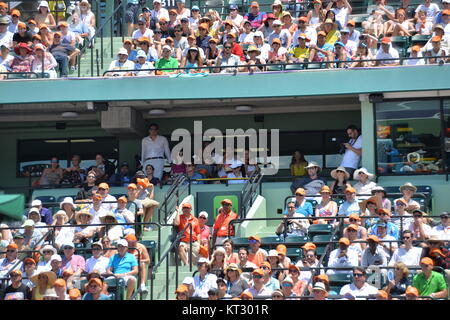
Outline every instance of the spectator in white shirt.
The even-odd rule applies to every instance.
[[[412,231],[414,236],[414,240],[419,240],[423,241],[429,239],[431,232],[431,227],[427,224],[425,219],[423,218],[424,214],[421,210],[417,209],[413,211],[413,222],[411,222],[407,229],[408,230]]]
[[[329,268],[341,268],[345,267],[348,268],[358,266],[359,263],[358,254],[356,250],[349,249],[350,243],[349,239],[344,237],[339,240],[339,248],[332,251],[329,258],[328,265]],[[337,270],[329,269],[327,272],[328,275],[339,273],[350,273],[352,270]]]
[[[286,29],[282,29],[282,24],[280,20],[274,20],[273,25],[274,31],[269,35],[268,42],[270,44],[272,44],[273,40],[276,39],[280,39],[282,47],[288,49],[286,48],[290,48],[292,40],[290,32]]]
[[[330,9],[335,13],[335,17],[336,23],[337,21],[342,28],[346,25],[348,17],[352,12],[352,8],[348,1],[346,0],[337,0],[333,1],[330,1],[326,9],[327,11],[330,10]],[[332,3],[336,3],[336,7],[332,9],[330,7],[334,4]]]
[[[253,285],[249,288],[244,291],[244,293],[249,292],[251,293],[253,297],[257,297],[259,296],[264,297],[271,296],[272,292],[272,290],[264,285],[264,280],[263,278],[264,272],[262,269],[258,268],[252,272]]]
[[[441,224],[436,226],[432,228],[431,234],[436,236],[440,239],[446,241],[450,241],[450,213],[448,212],[444,212],[440,215],[441,223]]]
[[[383,248],[380,244],[380,241],[378,237],[374,235],[369,235],[367,239],[368,245],[364,251],[363,250],[361,265],[362,267],[366,268],[371,265],[386,266],[387,262],[388,256]]]
[[[151,12],[151,16],[154,17],[155,17],[159,20],[160,20],[165,17],[166,21],[169,21],[169,17],[168,10],[164,8],[162,8],[161,4],[161,0],[153,0],[153,8],[154,8]]]
[[[425,3],[418,6],[415,11],[415,15],[414,19],[418,19],[418,14],[421,10],[422,11],[426,12],[427,18],[427,20],[431,22],[434,21],[435,17],[440,11],[440,9],[438,5],[434,3],[431,3],[431,0],[424,0]]]
[[[365,268],[359,267],[355,267],[353,270],[353,282],[342,287],[339,294],[350,300],[364,300],[364,297],[367,297],[371,295],[375,295],[378,293],[378,289],[374,286],[370,285],[366,282],[366,273]]]
[[[153,37],[153,31],[150,29],[146,27],[146,20],[143,18],[141,18],[138,22],[138,29],[133,32],[132,37],[134,43],[137,47],[139,44],[139,43],[138,39],[142,37],[147,37],[148,39],[152,39]]]
[[[112,211],[117,208],[117,199],[113,196],[109,194],[109,185],[106,183],[100,183],[98,187],[98,193],[102,198],[102,203],[101,205],[104,210],[108,211]]]
[[[163,136],[158,135],[159,126],[154,123],[149,126],[149,136],[142,139],[141,162],[142,167],[145,168],[147,164],[151,164],[154,168],[154,176],[160,180],[162,180],[162,178],[164,167],[164,155],[170,164],[171,160],[171,157],[168,140]]]
[[[215,274],[209,273],[210,269],[210,265],[205,257],[201,257],[198,261],[197,265],[198,269],[198,273],[194,277],[194,290],[193,297],[208,298],[208,291],[211,289],[217,289],[217,277]]]
[[[400,64],[399,60],[381,60],[384,59],[392,59],[399,58],[399,54],[397,50],[392,47],[391,39],[388,37],[384,37],[383,39],[382,37],[381,45],[376,55],[376,59],[380,60],[375,62],[377,66],[396,66],[400,65]]]
[[[95,270],[99,272],[100,274],[105,273],[109,262],[109,259],[105,257],[102,255],[103,251],[103,246],[100,241],[95,243],[93,243],[91,247],[92,251],[92,256],[88,259],[86,260],[85,269],[86,272],[89,273]]]
[[[405,230],[402,235],[404,246],[401,247],[395,250],[389,263],[389,266],[394,266],[394,263],[401,262],[408,266],[420,266],[420,257],[421,259],[423,249],[420,247],[415,247],[412,245],[413,241],[413,233],[409,230]]]
[[[387,234],[387,223],[381,220],[381,219],[377,222],[376,227],[376,232],[379,237],[380,241],[380,245],[385,249],[386,254],[390,256],[398,247],[396,240],[398,240],[396,238],[392,236]],[[387,242],[381,242],[383,241],[389,241]]]
[[[253,42],[254,31],[253,33],[252,30],[252,26],[250,21],[246,20],[243,25],[243,31],[239,36],[239,43],[244,44],[252,44]]]
[[[354,125],[349,125],[346,129],[346,133],[350,139],[348,143],[344,143],[345,151],[342,162],[341,162],[340,166],[344,167],[351,177],[352,177],[355,170],[359,167],[359,163],[362,155],[362,137],[358,128]]]
[[[245,176],[243,176],[241,168],[242,168],[242,163],[238,161],[234,161],[230,166],[230,167],[232,170],[233,171],[227,174],[227,178],[234,178],[232,179],[239,178],[245,178]],[[228,183],[231,184],[240,184],[245,183],[248,181],[246,180],[229,180]]]

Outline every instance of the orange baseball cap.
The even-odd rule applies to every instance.
[[[186,202],[182,204],[182,208],[192,208],[192,205],[190,203]]]
[[[54,282],[54,286],[59,287],[66,287],[66,281],[64,279],[60,278],[58,279]]]
[[[252,273],[252,275],[259,275],[263,276],[264,274],[263,270],[260,268],[256,268],[258,269],[254,269]]]
[[[434,266],[434,263],[432,259],[428,257],[425,257],[421,259],[420,262],[422,264]]]
[[[445,254],[438,248],[432,248],[431,250],[430,248],[429,255],[431,256],[437,254],[442,258],[445,258]]]
[[[208,252],[208,248],[205,246],[201,245],[199,249],[199,254],[201,257],[208,258],[209,254]]]
[[[265,261],[261,263],[259,267],[262,269],[263,266],[267,267],[270,271],[271,270],[271,266],[269,262]]]
[[[348,246],[350,245],[350,242],[348,238],[344,237],[343,237],[339,239],[338,243],[340,244],[344,244]]]
[[[137,178],[137,185],[140,186],[141,186],[146,189],[147,188],[150,186],[150,180],[149,182],[148,178]]]
[[[233,32],[229,32],[227,35],[227,39],[229,37],[236,38],[236,34]]]
[[[352,193],[356,193],[356,189],[354,189],[354,188],[350,186],[345,189],[345,193],[349,192]]]
[[[128,235],[124,238],[128,241],[137,241],[137,239],[135,235],[134,234],[130,234]]]
[[[294,269],[298,271],[299,272],[300,272],[300,268],[297,266],[293,264],[290,264],[288,268],[289,270]]]
[[[68,293],[69,293],[69,298],[72,299],[72,300],[77,299],[81,296],[81,294],[80,290],[76,288],[71,288],[73,289],[70,289]]]
[[[39,25],[39,29],[41,30],[42,29],[46,29],[49,27],[45,24],[43,23]]]
[[[206,23],[201,23],[198,28],[201,29],[209,30],[209,25]]]
[[[145,42],[150,43],[150,39],[147,37],[140,37],[139,39],[138,37],[138,42],[141,43]]]
[[[20,22],[17,24],[18,28],[26,28],[26,24],[22,22]]]
[[[321,189],[320,193],[331,193],[331,192],[330,188],[326,185],[324,185]]]
[[[88,283],[90,285],[92,284],[90,283],[95,283],[96,285],[101,286],[103,285],[101,280],[98,278],[91,278]]]
[[[278,246],[277,244],[276,251],[280,254],[286,255],[287,253],[287,249],[285,245],[282,244],[279,244]]]
[[[0,8],[8,8],[7,4],[4,2],[0,2]]]
[[[33,41],[35,39],[42,40],[41,36],[38,34],[34,34],[32,37]]]
[[[259,242],[261,242],[261,240],[259,236],[255,235],[251,236],[247,239],[250,240],[255,240]]]
[[[109,185],[106,183],[101,183],[98,185],[98,189],[109,189]]]
[[[21,15],[21,14],[19,10],[15,9],[14,9],[12,10],[11,10],[10,14],[12,15],[10,16],[17,15],[19,18]]]
[[[303,16],[299,18],[298,21],[301,21],[306,23],[308,21],[307,17]]]
[[[174,41],[172,37],[167,37],[166,39],[165,37],[165,42],[173,42]]]
[[[406,206],[409,204],[402,198],[398,199],[397,199],[395,203],[397,205],[398,203],[402,203]],[[420,51],[420,46],[417,46],[417,45],[413,47],[412,50],[415,51]],[[416,50],[415,48],[416,46]]]
[[[178,286],[175,292],[175,294],[182,293],[187,293],[189,291],[187,286],[182,284]]]
[[[229,199],[223,199],[221,202],[222,205],[226,203],[227,204],[228,204],[232,205],[232,201]]]
[[[450,9],[446,9],[442,11],[442,15],[450,15]]]
[[[383,290],[378,290],[378,291],[377,295],[383,297],[381,298],[388,299],[389,297],[389,296],[387,292]]]
[[[250,7],[258,7],[259,9],[259,3],[257,1],[253,1],[253,3],[252,1]]]
[[[171,13],[177,14],[177,11],[174,9],[170,9],[169,11],[169,15]]]
[[[11,243],[5,248],[10,249],[14,249],[18,250],[18,248],[17,244],[13,243]]]
[[[314,282],[318,281],[319,280],[320,280],[327,283],[327,284],[329,283],[329,279],[327,275],[325,274],[321,274],[319,275],[318,275],[313,278]]]
[[[349,219],[354,219],[360,221],[361,219],[359,216],[359,215],[352,213],[354,214],[350,214],[349,217]]]
[[[348,25],[355,26],[356,24],[354,20],[349,20],[347,23],[347,27]]]
[[[21,276],[22,276],[22,272],[18,269],[14,269],[14,270],[10,272],[10,275],[14,275],[15,274]]]
[[[413,295],[417,297],[419,296],[419,294],[418,289],[412,286],[408,286],[406,289],[405,294],[408,295]]]
[[[69,25],[66,21],[63,21],[59,23],[59,26],[66,27],[70,26]]]
[[[193,35],[189,35],[187,38],[187,39],[196,40],[196,37]]]
[[[306,193],[304,189],[302,188],[297,188],[295,192],[295,195],[299,194],[304,196],[305,194],[306,196]]]
[[[383,37],[381,41],[381,43],[387,44],[391,43],[391,38],[389,37]]]
[[[390,216],[391,216],[391,213],[388,209],[384,208],[380,208],[379,210],[378,208],[378,213],[384,213]]]
[[[137,185],[133,183],[131,183],[126,187],[129,189],[135,189],[133,190],[137,189]]]
[[[279,38],[276,38],[272,40],[272,44],[275,43],[277,43],[281,45],[281,42]]]
[[[102,200],[102,196],[99,194],[95,194],[91,197],[95,200]]]
[[[319,31],[317,34],[317,36],[322,36],[326,37],[327,34],[323,31]]]
[[[439,36],[433,36],[431,39],[432,42],[440,42],[442,38]]]
[[[128,202],[127,198],[124,196],[122,196],[118,198],[117,201],[120,201],[126,203]]]
[[[125,39],[123,43],[124,44],[128,43],[131,44],[132,44],[132,40],[130,39]]]
[[[32,263],[36,265],[36,261],[34,259],[30,258],[26,258],[23,260],[23,264],[25,264]]]
[[[347,230],[351,229],[357,231],[358,231],[359,227],[358,226],[354,224],[350,224],[347,228]]]
[[[308,243],[304,243],[306,244],[301,247],[307,251],[310,250],[316,250],[316,248],[317,248],[315,244],[311,242],[306,242]]]
[[[368,241],[370,240],[375,242],[378,243],[380,242],[379,238],[375,235],[370,235],[367,237],[367,241]]]
[[[252,293],[248,291],[245,291],[241,293],[240,298],[242,299],[243,297],[247,297],[251,299],[253,299],[253,297]]]

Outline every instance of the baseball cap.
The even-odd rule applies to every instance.
[[[344,237],[343,237],[341,238],[340,238],[338,242],[340,243],[338,244],[344,244],[348,246],[350,245],[350,242],[348,238]]]
[[[281,21],[277,19],[278,20],[274,20],[273,22],[273,25],[282,25]]]
[[[201,211],[198,216],[199,217],[204,216],[207,220],[208,216],[208,213],[205,211]]]
[[[352,193],[356,193],[356,190],[352,187],[348,187],[345,189],[345,193],[349,192]],[[342,46],[343,45],[344,46],[342,43],[342,42],[340,42]]]
[[[199,265],[201,263],[208,263],[209,262],[207,258],[203,257],[199,258],[198,261]]]
[[[378,243],[380,242],[379,238],[375,235],[370,235],[367,237],[367,241],[368,241],[370,240],[375,242]]]
[[[264,38],[264,36],[262,32],[260,31],[256,31],[253,35],[253,37],[259,37]]]
[[[31,227],[35,225],[34,221],[30,219],[27,219],[22,226],[23,227]]]
[[[194,279],[192,278],[194,277],[185,277],[182,283],[182,284],[189,285],[194,285],[195,283]]]
[[[347,28],[342,28],[344,29],[340,30],[340,33],[350,33],[350,30]]]
[[[165,44],[162,48],[162,50],[169,50],[171,53],[172,49],[170,46],[166,45]]]
[[[388,37],[383,37],[381,41],[381,43],[386,44],[387,44],[391,43],[391,39]]]
[[[247,239],[250,240],[255,240],[259,242],[261,242],[261,240],[259,236],[254,235],[252,236],[251,236]]]
[[[118,245],[116,246],[121,246],[128,247],[128,243],[127,240],[123,239],[119,239],[121,240],[118,240],[116,244]]]
[[[198,6],[197,5],[193,5],[195,6],[192,6],[191,11],[194,10],[199,11],[200,10]]]
[[[317,34],[317,36],[322,36],[326,37],[327,34],[323,31],[319,31]]]
[[[441,41],[441,37],[439,36],[433,36],[431,39],[432,42],[440,42]]]
[[[38,199],[34,200],[33,200],[31,204],[32,207],[40,206],[42,205],[42,201]]]
[[[60,262],[62,261],[62,259],[60,255],[58,254],[54,254],[56,255],[52,255],[50,261],[56,260]]]
[[[238,8],[239,7],[235,4],[230,4],[229,9],[232,10],[237,10]]]
[[[336,41],[334,45],[337,46],[345,47],[345,45],[340,41]],[[346,190],[346,192],[350,190],[349,186]]]
[[[126,49],[124,48],[120,48],[118,52],[118,55],[122,55],[121,54],[128,56],[128,53]],[[109,188],[106,183],[102,183],[98,186],[99,190],[100,188],[105,189],[109,189]],[[107,187],[104,186],[106,185]]]
[[[146,53],[142,50],[139,50],[137,53],[137,58],[144,57],[142,58],[147,58],[147,57]]]
[[[425,257],[421,259],[420,262],[422,264],[434,266],[434,263],[432,259],[428,257]]]
[[[192,205],[190,203],[186,202],[182,204],[182,208],[192,208]]]
[[[253,3],[252,1],[250,7],[259,7],[259,3],[257,1],[253,1]]]
[[[376,225],[378,227],[387,227],[387,224],[383,221],[378,221]]]

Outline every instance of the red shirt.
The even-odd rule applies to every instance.
[[[228,228],[230,221],[238,218],[238,215],[232,211],[231,210],[228,214],[220,213],[216,218],[216,220],[213,227],[214,230],[217,230],[217,236],[220,237],[227,237],[228,235]],[[234,229],[232,226],[230,229],[230,236],[234,236]]]
[[[232,49],[232,54],[239,56],[241,61],[244,61],[245,59],[243,50],[239,44],[235,43],[234,44],[234,45]]]
[[[178,231],[180,232],[184,230],[189,223],[193,224],[192,225],[192,241],[194,242],[198,240],[198,236],[200,233],[200,228],[198,220],[191,214],[187,217],[183,214],[181,215],[180,216],[180,223],[178,226]],[[190,238],[190,228],[187,228],[183,235],[181,239],[182,242],[188,242],[190,241],[189,236]]]

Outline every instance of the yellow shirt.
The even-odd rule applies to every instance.
[[[298,47],[300,46],[296,46],[292,48],[291,48],[289,52],[291,54],[296,58],[309,58],[309,56],[310,52],[308,47],[302,48]]]
[[[340,36],[340,32],[337,30],[332,30],[327,34],[326,39],[326,43],[328,43],[334,45],[334,43],[338,40]]]
[[[295,165],[297,164],[293,164],[292,163],[291,168],[293,171],[293,175],[296,176],[302,176],[306,175],[306,171],[305,166],[306,168],[307,163],[303,163],[298,166]]]

